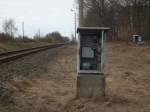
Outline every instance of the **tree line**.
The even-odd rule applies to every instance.
[[[54,43],[58,43],[67,42],[69,41],[69,37],[62,36],[58,31],[52,32],[47,34],[43,36],[41,36],[37,33],[36,32],[33,38],[27,37],[29,36],[23,35],[22,36],[20,35],[16,36],[18,29],[16,26],[15,21],[12,19],[6,19],[8,20],[4,20],[2,24],[2,26],[3,32],[0,32],[0,42],[43,42]]]
[[[150,0],[83,0],[83,26],[107,26],[111,27],[111,39],[114,40],[129,40],[133,34],[138,34],[144,37],[145,40],[150,40]],[[79,1],[78,4],[80,3]]]

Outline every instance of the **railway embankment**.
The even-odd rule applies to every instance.
[[[0,42],[0,53],[11,51],[23,49],[36,47],[46,45],[50,44],[49,43],[43,42]]]

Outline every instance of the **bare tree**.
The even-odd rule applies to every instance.
[[[84,4],[84,0],[78,0],[79,8],[79,26],[82,27],[83,26],[83,22],[84,14],[83,16]]]
[[[124,40],[129,40],[133,34],[137,33],[141,35],[146,39],[149,39],[150,41],[150,0],[84,0],[83,4],[81,4],[85,6],[82,6],[84,11],[82,12],[84,16],[83,20],[84,26],[107,26],[111,27],[112,31],[111,34],[113,38],[111,39]],[[80,0],[78,1],[80,1],[78,5],[81,6]],[[80,12],[79,10],[79,14],[80,16]]]
[[[11,37],[15,37],[14,36],[16,33],[18,29],[17,28],[15,25],[15,21],[12,19],[7,19],[6,21],[5,19],[2,25],[3,30],[7,35],[8,33]]]

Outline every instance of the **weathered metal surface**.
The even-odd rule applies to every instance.
[[[81,27],[77,29],[77,31],[79,35],[78,50],[78,66],[77,64],[78,69],[78,73],[103,73],[103,69],[105,65],[105,48],[106,32],[110,29],[107,27]]]

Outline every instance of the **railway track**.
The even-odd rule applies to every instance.
[[[50,49],[62,46],[62,45],[66,45],[68,43],[60,43],[58,44],[53,44],[44,46],[38,47],[27,49],[13,51],[9,52],[1,53],[0,56],[0,64],[9,62],[20,58],[31,54],[39,52],[44,51],[48,49]]]

